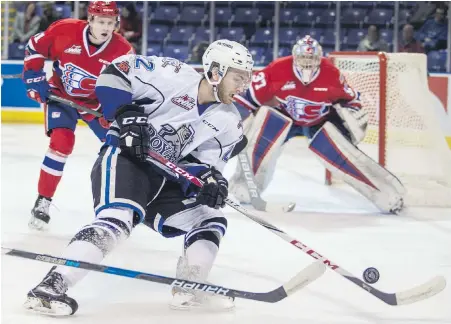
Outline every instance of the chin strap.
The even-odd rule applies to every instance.
[[[213,85],[213,92],[215,99],[217,102],[221,102],[220,98],[219,100],[218,91],[218,87],[217,85]]]

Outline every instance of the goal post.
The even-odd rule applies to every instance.
[[[409,205],[451,206],[451,152],[448,147],[434,108],[434,104],[427,80],[427,55],[417,53],[353,52],[332,52],[328,56],[344,75],[348,84],[361,94],[362,106],[369,114],[369,123],[365,139],[359,144],[359,148],[399,177],[408,191],[406,202]],[[332,184],[332,176],[326,171],[326,184]]]

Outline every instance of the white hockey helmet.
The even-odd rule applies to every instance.
[[[251,54],[246,47],[239,43],[225,39],[221,39],[210,44],[206,50],[202,58],[202,62],[204,70],[204,74],[209,83],[215,86],[219,85],[229,68],[234,68],[240,70],[247,71],[251,77],[254,62]],[[211,73],[216,68],[220,78],[217,81],[211,80]]]

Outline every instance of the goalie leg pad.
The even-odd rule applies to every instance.
[[[261,193],[266,188],[271,180],[274,172],[277,159],[281,152],[283,144],[292,125],[292,120],[274,109],[266,106],[262,106],[254,117],[249,117],[244,124],[244,131],[249,143],[245,152],[248,156],[251,164],[251,169],[255,176],[256,184]],[[230,181],[230,191],[242,202],[250,202],[250,198],[246,188],[245,179],[243,175],[240,163],[238,162],[237,168]]]
[[[373,160],[349,142],[333,124],[327,122],[314,136],[308,148],[317,155],[322,163],[335,175],[343,180],[375,204],[382,212],[398,212],[403,206],[403,197],[406,191],[404,187],[398,179],[386,169]]]

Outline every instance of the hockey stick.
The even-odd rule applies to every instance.
[[[51,94],[48,97],[49,99],[66,105],[71,107],[75,109],[81,110],[88,113],[93,115],[97,117],[101,117],[103,116],[100,112],[96,111],[90,109],[77,104],[67,99]]]
[[[2,77],[0,78],[5,79],[15,79],[22,78],[22,74],[5,74],[0,76]]]
[[[250,164],[249,158],[245,152],[238,153],[238,161],[240,166],[242,177],[244,177],[248,193],[250,197],[251,203],[256,210],[270,212],[291,212],[295,208],[296,204],[292,202],[287,205],[280,204],[270,203],[262,199],[255,181],[255,177],[252,171]]]
[[[75,103],[67,99],[51,94],[48,97],[49,99],[57,102],[62,103],[71,107],[91,114],[97,117],[102,117],[103,115],[102,114],[98,112],[82,106]],[[22,78],[22,74],[6,74],[1,76],[2,79],[11,79]]]
[[[92,263],[61,258],[48,255],[1,247],[2,254],[59,265],[61,265],[88,270],[137,279],[189,289],[199,290],[210,293],[235,298],[239,298],[271,303],[277,302],[293,294],[303,288],[317,279],[325,272],[326,268],[321,262],[314,262],[305,268],[290,280],[281,286],[271,291],[262,293],[258,293],[233,289],[224,287],[185,280],[148,273]]]
[[[311,248],[269,223],[255,215],[239,204],[228,198],[224,201],[231,207],[283,239],[312,257],[322,262],[330,268],[338,273],[345,278],[387,304],[395,306],[409,304],[429,298],[441,292],[446,287],[446,279],[442,276],[437,276],[422,284],[410,289],[404,291],[392,293],[387,293],[370,286],[352,274],[321,255]],[[153,151],[148,151],[149,157],[167,167],[177,174],[184,177],[198,187],[202,187],[203,183],[197,178],[191,175],[183,169]],[[79,105],[72,103],[71,108],[82,109]],[[88,113],[93,113],[93,111],[88,111]]]
[[[423,284],[417,286],[408,290],[394,293],[387,293],[370,286],[352,274],[321,255],[311,248],[269,223],[250,212],[239,204],[226,197],[225,202],[230,206],[244,215],[267,229],[312,257],[322,262],[330,268],[359,287],[363,289],[382,301],[390,305],[400,305],[409,304],[426,299],[435,295],[442,291],[446,285],[446,279],[442,276],[437,276]],[[165,166],[177,174],[187,179],[196,186],[203,187],[202,181],[187,172],[173,163],[167,160],[154,151],[147,152],[151,158]]]

